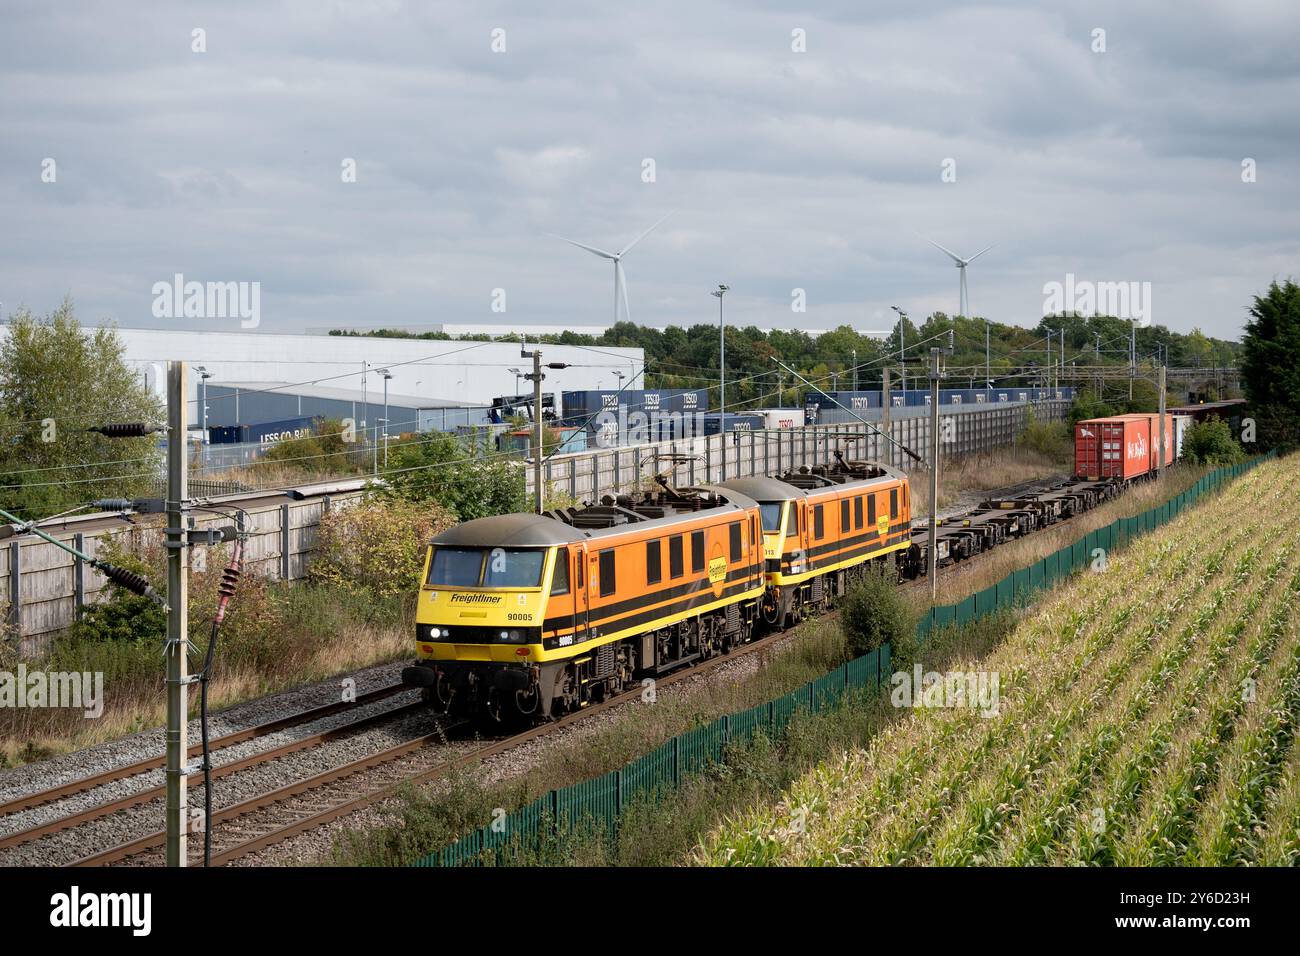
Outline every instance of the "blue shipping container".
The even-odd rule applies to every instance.
[[[271,443],[279,441],[306,437],[315,431],[317,418],[311,415],[240,427],[248,429],[246,441],[261,443]]]

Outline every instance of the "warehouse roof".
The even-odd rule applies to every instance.
[[[382,404],[384,399],[382,379],[377,376],[378,382],[368,393],[362,390],[307,384],[267,381],[222,382],[209,381],[208,388],[235,389],[243,393],[268,392],[288,396],[297,396],[360,403],[369,400],[370,404]],[[480,403],[442,399],[425,396],[402,395],[390,392],[388,396],[388,404],[400,407],[419,409],[454,408],[486,408],[491,407]]]

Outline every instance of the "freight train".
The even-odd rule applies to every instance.
[[[835,463],[806,466],[772,477],[739,478],[712,485],[676,489],[661,475],[654,491],[605,497],[597,504],[471,520],[434,536],[425,557],[417,608],[416,659],[401,675],[441,712],[470,715],[496,722],[550,719],[615,696],[639,680],[727,652],[765,630],[784,628],[833,603],[872,566],[886,565],[903,580],[927,573],[928,530],[913,528],[909,479],[903,472],[878,463],[849,460],[837,451]],[[1075,478],[1022,496],[992,500],[938,528],[938,564],[951,564],[1098,505],[1153,469],[1153,459],[1140,471],[1142,421],[1149,434],[1156,416],[1123,416],[1079,423],[1076,459],[1086,464]],[[1115,440],[1133,447],[1118,469],[1108,455]],[[1099,462],[1106,474],[1086,474]]]

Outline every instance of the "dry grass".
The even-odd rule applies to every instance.
[[[391,824],[369,833],[345,836],[336,848],[334,862],[346,865],[406,865],[417,857],[439,849],[463,834],[463,830],[486,823],[495,807],[516,808],[553,789],[600,776],[622,766],[693,727],[780,696],[842,664],[848,658],[846,640],[833,618],[812,619],[793,632],[798,637],[777,649],[754,651],[756,668],[729,682],[704,681],[684,693],[664,690],[651,705],[625,707],[590,734],[559,737],[544,758],[523,776],[503,781],[490,777],[479,768],[425,792],[406,793]],[[447,813],[465,812],[449,825]]]
[[[955,506],[966,492],[994,490],[1028,481],[1062,475],[1070,470],[1072,462],[1063,458],[1050,456],[1023,446],[965,456],[957,459],[942,461],[940,469],[939,502],[940,510]],[[911,506],[914,519],[929,513],[929,472],[919,470],[911,474]]]
[[[1077,517],[1019,540],[1006,543],[990,552],[949,568],[939,570],[938,604],[954,603],[1001,580],[1012,572],[1028,566],[1119,518],[1130,517],[1162,504],[1192,487],[1210,468],[1184,464],[1163,474],[1161,478],[1132,487],[1119,497]],[[923,581],[914,586],[919,590],[926,586]]]
[[[273,460],[267,460],[227,467],[191,471],[191,479],[238,482],[248,487],[260,490],[265,489],[287,488],[345,477],[364,477],[370,470],[359,466],[342,473],[338,467],[311,467],[309,463],[289,463]]]

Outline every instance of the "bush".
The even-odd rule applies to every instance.
[[[1228,423],[1216,417],[1211,417],[1205,421],[1193,424],[1185,433],[1182,449],[1183,456],[1192,463],[1219,466],[1234,464],[1244,457],[1243,449],[1234,439]]]
[[[914,637],[917,624],[915,614],[898,586],[891,568],[868,568],[863,578],[851,586],[841,604],[841,625],[847,640],[849,656],[853,658],[864,655],[888,642],[897,646]]]
[[[1036,420],[1031,411],[1025,428],[1020,437],[1020,441],[1028,448],[1051,459],[1066,459],[1072,456],[1073,437],[1070,426],[1064,422],[1044,422]]]
[[[88,606],[65,634],[74,643],[102,641],[146,643],[155,642],[160,645],[166,635],[166,612],[151,599],[136,594],[109,582],[106,598]],[[145,557],[139,557],[118,538],[107,538],[100,547],[98,557],[112,564],[144,576],[163,594],[166,590],[167,572],[160,548],[154,546]]]
[[[286,439],[275,443],[262,455],[262,460],[281,462],[293,469],[307,474],[322,473],[334,474],[356,470],[359,463],[355,458],[365,450],[360,446],[346,442],[342,422],[338,419],[317,421],[314,434],[294,439]]]
[[[90,605],[68,631],[73,638],[85,640],[155,642],[160,644],[166,633],[166,614],[152,599],[114,588],[111,599]]]
[[[451,511],[459,521],[528,510],[523,466],[519,461],[497,455],[473,441],[462,441],[446,433],[425,433],[418,439],[396,445],[390,449],[388,466],[383,473],[385,485],[381,493],[387,497],[421,504],[436,503]]]
[[[149,599],[109,583],[106,598],[88,606],[77,621],[58,639],[77,646],[99,642],[129,642],[161,648],[166,636],[166,615],[163,609]],[[223,639],[256,644],[273,640],[280,631],[265,579],[245,568],[223,627]],[[231,544],[206,549],[204,571],[191,568],[188,587],[189,637],[196,647],[205,647],[224,567],[230,558]],[[165,549],[159,541],[134,535],[137,540],[109,539],[101,546],[98,557],[145,576],[162,593],[166,593],[167,573]]]
[[[456,523],[455,515],[436,503],[418,503],[401,498],[373,498],[350,507],[338,509],[323,515],[318,532],[317,549],[311,568],[313,579],[353,594],[381,598],[413,593],[416,588],[430,537]]]

